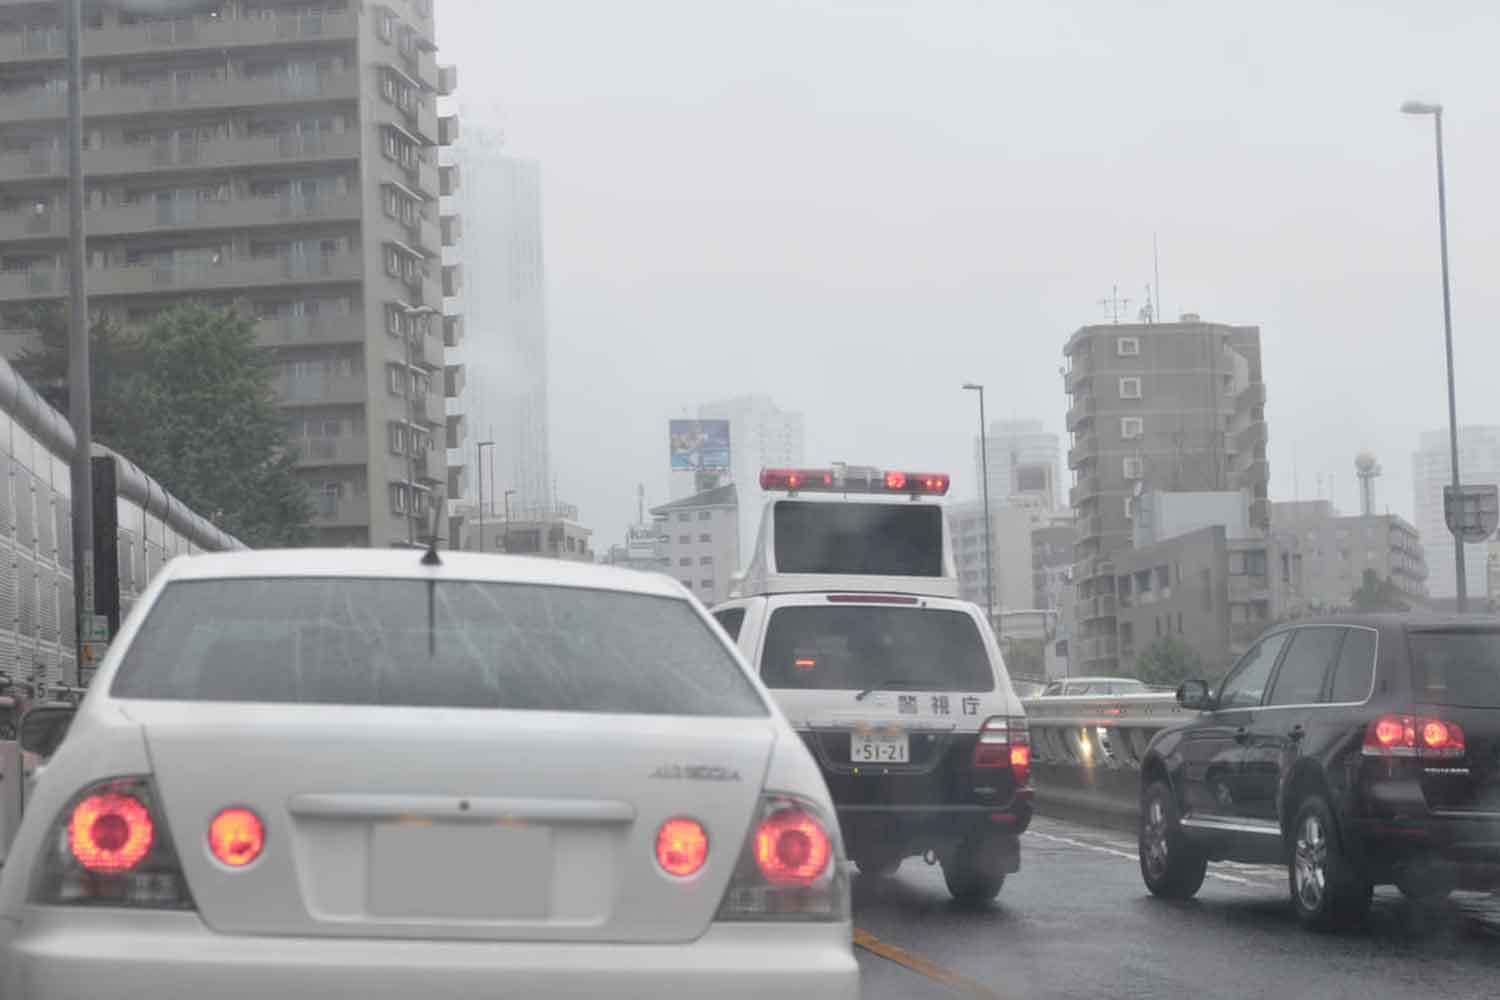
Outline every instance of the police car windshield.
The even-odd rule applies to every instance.
[[[964,612],[930,608],[859,605],[783,607],[772,613],[767,630],[761,677],[770,688],[863,691],[888,685],[905,689],[969,692],[986,692],[994,689],[994,679],[976,623]]]
[[[781,573],[850,574],[938,577],[943,573],[942,510],[937,505],[909,503],[822,503],[782,500],[773,509],[776,569]]]

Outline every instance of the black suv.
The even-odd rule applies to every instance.
[[[1198,718],[1155,735],[1142,766],[1139,859],[1146,886],[1159,897],[1186,898],[1198,892],[1209,860],[1287,864],[1293,906],[1304,925],[1324,928],[1359,916],[1369,907],[1373,885],[1394,883],[1405,895],[1431,903],[1456,888],[1493,889],[1500,885],[1500,617],[1393,615],[1354,615],[1305,620],[1268,631],[1237,661],[1216,692],[1202,681],[1188,681],[1177,692],[1182,706],[1202,711]]]

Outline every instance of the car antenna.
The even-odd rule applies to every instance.
[[[434,566],[441,566],[442,562],[438,549],[439,538],[440,508],[434,503],[432,527],[427,550],[421,560],[421,565]]]

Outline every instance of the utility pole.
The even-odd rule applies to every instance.
[[[65,23],[68,79],[66,136],[69,168],[68,195],[69,225],[69,319],[68,354],[69,416],[76,444],[71,463],[71,486],[74,592],[76,615],[76,683],[81,686],[85,640],[92,637],[95,603],[92,467],[92,424],[91,369],[86,274],[82,102],[82,0],[60,0]]]
[[[986,607],[988,617],[992,627],[999,628],[994,612],[993,561],[991,535],[992,531],[987,464],[987,429],[984,399],[984,388],[981,384],[965,383],[963,389],[978,392],[980,428],[982,489],[983,503],[985,551]]]

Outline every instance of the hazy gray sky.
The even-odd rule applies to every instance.
[[[970,464],[976,413],[960,382],[985,381],[992,417],[1035,417],[1063,433],[1062,343],[1078,325],[1101,321],[1112,284],[1139,304],[1151,275],[1151,234],[1158,233],[1165,313],[1262,326],[1273,498],[1312,497],[1321,473],[1346,511],[1357,506],[1352,456],[1369,447],[1384,463],[1380,505],[1411,516],[1410,454],[1421,430],[1446,425],[1431,121],[1396,113],[1408,96],[1445,102],[1460,422],[1500,423],[1497,265],[1500,261],[1500,95],[1495,68],[1500,7],[1491,0],[1462,3],[1070,3],[637,0],[633,2],[439,0],[440,61],[456,63],[471,116],[502,122],[514,152],[542,161],[550,294],[553,464],[563,496],[579,503],[602,551],[620,538],[642,480],[653,503],[666,498],[666,419],[711,398],[758,391],[806,414],[809,458],[951,470],[959,496],[977,490]],[[483,261],[467,261],[466,280],[483,281]]]

